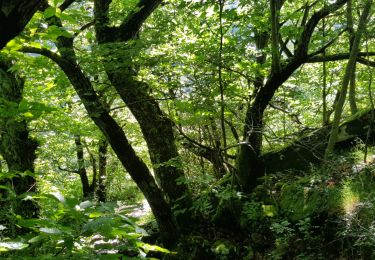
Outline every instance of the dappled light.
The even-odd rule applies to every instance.
[[[109,259],[211,260],[316,259],[375,259],[375,112],[374,89],[375,45],[374,0],[281,0],[129,0],[0,0],[0,259]]]
[[[351,215],[355,214],[361,202],[360,201],[359,194],[354,192],[351,188],[350,186],[350,182],[348,183],[344,183],[342,188],[341,189],[342,203],[342,207],[346,215]]]

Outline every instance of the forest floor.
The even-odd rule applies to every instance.
[[[82,202],[50,194],[43,198],[46,207],[52,209],[44,211],[44,219],[18,220],[18,224],[30,228],[35,232],[20,236],[17,240],[3,239],[0,245],[0,259],[121,259],[175,259],[191,260],[274,259],[338,259],[342,260],[359,259],[375,259],[375,159],[374,150],[370,148],[365,162],[363,149],[357,147],[350,151],[340,152],[327,164],[320,166],[313,166],[307,171],[295,170],[268,174],[252,194],[246,196],[232,190],[230,185],[212,186],[212,192],[201,193],[194,201],[191,211],[193,216],[199,216],[199,220],[191,221],[188,234],[183,235],[177,246],[169,251],[161,247],[157,225],[146,199],[95,204],[89,201]],[[218,207],[226,204],[230,206],[223,211],[224,222],[218,222]]]

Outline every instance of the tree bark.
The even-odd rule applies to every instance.
[[[75,60],[74,56],[69,56],[69,54],[63,54],[66,50],[60,49],[64,59],[57,60],[58,64],[65,73],[77,92],[90,117],[103,133],[121,162],[132,178],[136,183],[148,201],[158,223],[163,241],[166,245],[171,245],[175,243],[179,236],[178,228],[176,224],[170,207],[164,198],[162,191],[159,189],[146,165],[136,154],[126,137],[122,129],[117,123],[109,114],[100,101],[93,88],[89,80],[82,72],[79,65]],[[68,52],[72,52],[71,48]]]
[[[358,110],[356,102],[356,93],[355,89],[356,83],[356,64],[354,64],[354,66],[350,76],[349,95],[349,100],[351,112],[353,115],[357,113]],[[349,35],[349,45],[350,47],[349,52],[352,49],[355,37],[355,33],[353,25],[353,15],[352,4],[352,0],[348,0],[347,5],[347,24]]]
[[[120,161],[124,167],[140,189],[149,203],[159,227],[162,240],[166,246],[171,246],[177,243],[180,233],[178,226],[169,204],[165,199],[162,191],[157,185],[154,178],[146,165],[141,158],[138,157],[128,140],[123,130],[110,114],[106,105],[101,102],[89,79],[83,72],[77,61],[73,45],[73,38],[59,37],[56,44],[61,55],[58,55],[46,49],[32,48],[23,48],[24,52],[38,53],[47,57],[55,61],[64,72],[73,86],[87,111],[89,116],[102,132]],[[49,22],[54,25],[61,27],[61,22],[57,17],[53,17]]]
[[[19,195],[28,192],[32,192],[36,191],[36,181],[33,176],[34,170],[34,160],[37,158],[35,152],[38,145],[36,141],[29,136],[29,132],[27,128],[27,122],[23,119],[19,120],[18,115],[13,114],[7,115],[0,115],[0,151],[7,164],[9,172],[17,175],[10,180],[16,194]],[[5,107],[9,105],[17,107],[21,101],[24,85],[24,81],[14,73],[9,71],[11,63],[1,56],[0,65],[0,99]],[[31,201],[20,200],[16,204],[14,212],[26,218],[37,217],[39,210],[37,204]],[[22,173],[26,173],[25,177]]]
[[[167,245],[171,245],[175,243],[179,236],[178,228],[176,224],[170,207],[165,200],[162,192],[158,187],[152,175],[146,165],[136,154],[126,137],[122,129],[117,123],[109,114],[100,101],[93,88],[89,80],[82,72],[73,55],[73,49],[65,45],[63,49],[61,45],[60,51],[65,60],[60,60],[59,65],[65,73],[77,92],[89,115],[94,122],[101,130],[112,147],[114,151],[125,168],[131,176],[145,196],[148,201],[158,223],[163,241]]]
[[[272,71],[277,72],[275,73],[279,72],[280,68],[280,58],[279,37],[279,15],[281,8],[281,4],[279,0],[271,0],[270,2],[271,24],[271,42],[272,48],[271,46],[272,52]]]
[[[25,27],[34,14],[42,4],[43,0],[0,0],[0,50],[12,39],[22,32]]]
[[[158,183],[175,209],[188,209],[191,203],[189,194],[176,145],[172,122],[163,112],[156,101],[149,93],[150,87],[146,83],[135,80],[137,73],[130,58],[122,57],[124,59],[122,69],[117,69],[109,63],[104,62],[104,66],[111,82],[138,122],[148,147],[150,157]],[[102,47],[115,43],[124,43],[135,38],[139,30],[143,23],[152,12],[162,1],[147,1],[143,0],[139,1],[135,9],[127,16],[119,27],[108,27],[109,20],[108,15],[108,8],[111,1],[95,0],[95,25],[96,35],[98,42]]]
[[[83,146],[82,144],[80,135],[76,135],[75,137],[76,153],[77,159],[77,163],[78,169],[77,167],[77,172],[80,177],[82,188],[83,196],[84,200],[86,198],[90,198],[93,194],[94,190],[91,190],[87,173],[85,165],[84,156]]]
[[[99,142],[98,150],[98,154],[99,160],[98,158],[99,168],[99,172],[98,187],[96,191],[96,193],[97,197],[100,202],[105,202],[106,200],[106,179],[107,171],[106,173],[107,165],[107,161],[108,143],[106,139],[102,138]]]

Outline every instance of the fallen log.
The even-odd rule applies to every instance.
[[[313,165],[318,164],[323,162],[324,153],[327,145],[331,127],[330,125],[313,131],[291,144],[278,150],[265,153],[261,157],[267,174],[288,170],[307,170]],[[367,110],[356,114],[347,119],[340,125],[338,139],[335,145],[336,148],[353,147],[355,139],[359,138],[366,142],[369,129],[371,126],[371,136],[373,139],[374,129],[373,114],[375,111]]]

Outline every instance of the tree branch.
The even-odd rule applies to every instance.
[[[340,31],[336,37],[332,39],[328,42],[322,47],[318,50],[310,54],[307,55],[310,57],[311,57],[315,56],[319,54],[321,54],[335,42],[338,38],[340,36],[346,31],[347,31],[348,28],[346,28],[341,31]]]
[[[297,50],[296,48],[295,56],[299,58],[303,58],[307,56],[308,48],[312,35],[319,21],[324,18],[331,13],[337,10],[347,2],[349,0],[337,0],[336,2],[321,9],[315,13],[313,14],[304,27],[303,31],[298,41]]]
[[[39,8],[43,2],[43,0],[14,0],[10,1],[1,1],[0,4],[0,50],[12,39],[22,32],[26,25],[35,13]]]
[[[375,67],[375,61],[371,61],[360,57],[358,58],[357,56],[357,62],[361,63],[361,64],[373,67]]]
[[[82,32],[95,24],[95,21],[94,20],[82,26],[78,31],[74,33],[74,37],[76,37]]]
[[[188,136],[184,133],[180,127],[176,127],[180,134],[187,140],[191,143],[200,148],[206,150],[213,150],[213,149],[198,142]]]
[[[65,64],[68,62],[68,61],[63,58],[58,54],[51,51],[45,48],[41,48],[31,47],[26,46],[21,48],[18,51],[25,53],[30,53],[39,54],[46,57],[50,59],[60,66],[60,65]]]
[[[306,62],[307,63],[316,63],[326,61],[336,61],[345,60],[349,58],[350,53],[337,53],[339,54],[325,55],[326,56],[321,55],[312,57],[309,57]],[[371,64],[375,63],[375,62],[364,59],[363,57],[374,56],[375,56],[375,52],[359,52],[357,56],[357,62],[364,64],[364,65]]]
[[[69,8],[70,5],[76,1],[77,0],[65,0],[59,7],[59,9],[62,11],[60,12],[64,12],[67,8]]]
[[[119,37],[124,41],[128,41],[126,40],[133,39],[137,35],[140,29],[145,21],[160,4],[161,4],[162,0],[140,0],[136,6],[132,11],[125,19],[119,28]]]
[[[288,58],[291,58],[293,56],[292,52],[288,49],[287,45],[289,41],[289,39],[285,39],[287,40],[284,42],[281,35],[279,34],[278,40],[279,40],[281,50],[286,54]]]

